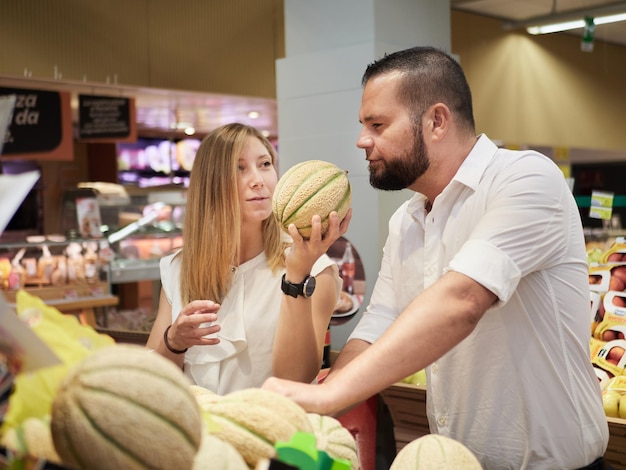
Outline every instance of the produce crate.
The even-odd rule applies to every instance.
[[[389,410],[393,421],[396,444],[396,450],[398,451],[411,441],[429,433],[429,428],[426,413],[426,388],[422,386],[401,383],[397,383],[383,391],[381,395]],[[626,470],[626,419],[614,418],[607,418],[609,427],[610,437],[605,457],[615,470]]]
[[[626,470],[626,419],[614,418],[607,418],[609,426],[610,437],[608,446],[605,457],[609,463],[613,466],[614,470]]]
[[[397,383],[392,386],[382,391],[380,394],[388,408],[393,421],[394,433],[396,444],[396,451],[398,452],[407,444],[417,438],[430,433],[426,412],[426,389],[424,386],[401,383]]]

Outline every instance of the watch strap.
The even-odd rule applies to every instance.
[[[307,275],[301,283],[297,284],[290,282],[286,280],[286,274],[283,274],[281,281],[281,289],[284,294],[297,298],[298,296],[302,296],[306,298],[310,297],[315,287],[315,279],[312,275]]]

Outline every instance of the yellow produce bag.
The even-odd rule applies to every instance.
[[[81,325],[76,316],[63,314],[53,307],[47,305],[39,298],[28,293],[24,290],[19,290],[16,295],[16,308],[18,316],[28,323],[33,332],[58,356],[62,364],[44,368],[31,372],[19,373],[15,379],[15,388],[9,400],[9,406],[2,425],[1,435],[8,429],[18,425],[30,417],[42,418],[51,414],[51,406],[59,385],[73,365],[79,362],[95,350],[115,344],[114,339],[107,335],[98,333],[90,326]]]

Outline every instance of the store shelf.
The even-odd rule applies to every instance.
[[[110,273],[110,280],[111,284],[118,284],[151,280],[155,281],[160,280],[159,259],[136,259],[132,260],[116,260],[112,262],[109,267]]]
[[[117,343],[123,343],[134,344],[138,345],[145,346],[149,336],[148,332],[111,329],[103,327],[96,327],[96,331],[100,333],[105,334],[112,337]]]
[[[96,322],[96,310],[107,307],[113,307],[119,304],[119,299],[116,295],[111,295],[108,283],[100,281],[90,284],[86,284],[40,287],[27,287],[24,289],[27,293],[40,299],[47,305],[51,306],[63,313],[76,315],[79,320],[84,324],[95,326]],[[4,290],[2,292],[10,305],[15,307],[17,291],[13,290]]]
[[[46,304],[54,307],[60,311],[67,312],[77,311],[86,309],[110,306],[114,306],[118,304],[118,297],[111,295],[105,295],[97,297],[95,296],[63,299],[53,299],[45,300]]]

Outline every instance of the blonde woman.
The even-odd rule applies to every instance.
[[[342,285],[335,265],[325,253],[335,240],[346,232],[351,214],[340,221],[336,213],[331,213],[329,232],[322,238],[320,216],[313,216],[313,234],[309,240],[303,240],[293,225],[288,236],[281,231],[272,213],[271,199],[278,179],[275,151],[269,141],[253,127],[234,123],[218,128],[205,137],[198,150],[192,167],[183,233],[184,244],[181,250],[162,259],[160,263],[162,285],[158,313],[146,346],[175,362],[193,382],[221,394],[248,387],[260,387],[267,377],[274,376],[305,382],[313,381],[320,369],[325,333]]]

